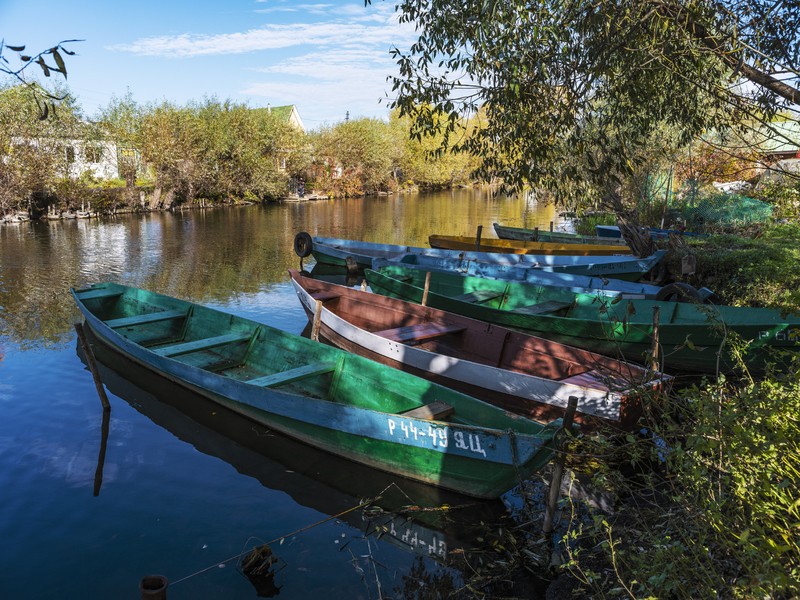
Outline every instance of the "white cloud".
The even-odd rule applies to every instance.
[[[413,32],[413,27],[399,25],[392,10],[384,5],[375,11],[353,6],[337,6],[326,4],[291,6],[298,10],[303,6],[307,7],[304,14],[308,14],[312,7],[322,12],[329,11],[337,18],[327,21],[311,23],[299,22],[288,24],[271,24],[241,32],[217,34],[197,34],[187,33],[171,36],[158,36],[140,39],[130,43],[111,46],[111,50],[146,56],[159,56],[177,58],[245,53],[299,46],[333,46],[384,43],[387,47],[393,42],[386,42],[397,38],[406,39],[409,32]]]
[[[258,13],[273,12],[280,23],[271,23],[239,32],[221,33],[188,33],[141,38],[128,44],[114,46],[113,50],[135,55],[195,59],[200,67],[202,57],[238,56],[230,71],[246,74],[249,80],[238,84],[229,81],[228,91],[238,88],[236,93],[257,103],[296,104],[304,121],[311,129],[325,122],[341,121],[348,110],[351,117],[387,115],[389,110],[385,95],[392,88],[386,77],[396,72],[396,65],[389,55],[391,46],[406,47],[417,39],[413,24],[399,24],[392,4],[380,2],[365,8],[361,2],[335,4],[323,1],[301,4],[262,1]],[[247,54],[247,61],[238,57]]]

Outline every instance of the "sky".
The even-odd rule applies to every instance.
[[[413,25],[399,25],[393,1],[375,0],[366,8],[362,0],[331,0],[314,3],[295,2],[291,0],[138,0],[134,1],[0,0],[0,36],[7,45],[27,45],[26,51],[35,53],[68,39],[84,40],[66,45],[77,54],[66,58],[67,84],[89,119],[113,100],[130,94],[137,103],[169,101],[180,105],[210,97],[260,107],[294,104],[307,130],[359,117],[388,118],[391,87],[386,77],[398,73],[390,54],[391,47],[405,49],[416,40]],[[6,51],[3,55],[17,65],[16,56]]]

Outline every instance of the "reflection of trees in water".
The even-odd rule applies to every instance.
[[[530,222],[519,223],[525,208],[524,198],[494,197],[489,190],[458,190],[436,194],[336,200],[126,215],[96,219],[36,222],[0,227],[0,334],[24,345],[53,344],[64,340],[79,315],[67,289],[101,281],[119,282],[199,302],[212,300],[223,304],[243,294],[256,294],[288,281],[287,269],[299,267],[299,260],[293,251],[294,235],[301,230],[315,235],[427,246],[427,235],[474,233],[479,224],[487,230],[495,219],[511,225],[538,225]],[[552,207],[544,207],[539,219],[545,224],[553,218]]]

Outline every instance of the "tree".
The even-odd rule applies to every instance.
[[[392,181],[393,159],[396,155],[397,142],[393,136],[389,125],[377,119],[362,118],[340,123],[332,127],[321,128],[313,138],[314,169],[318,174],[315,189],[338,196],[347,196],[368,194],[386,190]]]
[[[446,188],[454,185],[471,183],[471,176],[478,164],[478,158],[463,152],[459,153],[441,152],[442,136],[411,137],[409,133],[411,126],[409,117],[400,117],[395,110],[391,116],[390,124],[396,131],[396,138],[402,151],[398,161],[405,181],[411,181],[421,188],[427,189]],[[462,135],[466,134],[470,125],[462,123]]]
[[[0,214],[27,206],[37,213],[47,208],[44,198],[54,194],[59,183],[73,174],[76,149],[73,144],[75,139],[85,139],[87,134],[74,98],[66,92],[59,90],[61,109],[46,119],[37,118],[41,106],[30,96],[30,88],[22,85],[0,88],[0,178]]]
[[[796,3],[767,0],[696,1],[686,0],[646,0],[635,2],[613,2],[609,0],[547,0],[538,4],[516,0],[401,0],[397,6],[401,22],[415,23],[420,37],[408,50],[393,49],[400,75],[393,78],[394,106],[413,118],[414,135],[442,134],[445,147],[467,150],[484,158],[479,171],[500,174],[510,188],[530,184],[550,190],[562,200],[577,180],[597,189],[606,200],[619,199],[621,182],[632,175],[641,149],[665,125],[675,129],[682,144],[709,130],[736,127],[755,117],[764,120],[800,101],[800,92],[793,85],[798,76],[800,10]],[[454,139],[459,119],[484,108],[488,123],[466,138]],[[583,156],[582,160],[565,167],[564,157]]]

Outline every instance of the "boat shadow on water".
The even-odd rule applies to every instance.
[[[501,500],[480,500],[390,475],[330,454],[294,440],[243,417],[165,378],[155,374],[107,347],[87,330],[86,334],[97,360],[98,374],[107,390],[156,424],[201,452],[227,462],[240,473],[258,480],[264,487],[286,493],[298,504],[339,519],[376,541],[388,542],[420,557],[432,559],[469,577],[464,568],[471,561],[480,560],[516,522]],[[99,495],[108,427],[104,426],[94,494]],[[79,341],[76,351],[81,361],[89,367]]]

